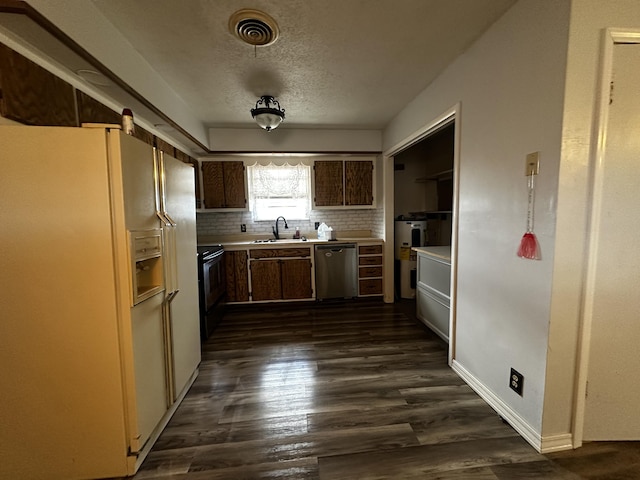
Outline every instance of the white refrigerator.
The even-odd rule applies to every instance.
[[[91,128],[0,126],[0,216],[2,220],[0,274],[0,376],[2,384],[0,391],[0,478],[94,479],[133,475],[195,379],[200,358],[194,182],[193,168],[114,128]]]

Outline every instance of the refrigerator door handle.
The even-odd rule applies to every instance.
[[[155,189],[155,200],[156,214],[165,226],[169,227],[173,227],[177,226],[176,222],[169,216],[166,210],[166,177],[164,163],[164,154],[162,151],[158,151],[156,147],[154,147],[153,152],[154,185]]]
[[[176,290],[169,292],[163,301],[162,307],[163,327],[163,334],[165,338],[164,347],[165,371],[166,393],[166,404],[168,409],[175,402],[176,396],[175,380],[173,370],[173,364],[174,354],[172,337],[173,339],[171,304],[180,290]]]
[[[153,148],[153,168],[154,180],[155,202],[156,214],[165,226],[169,226],[166,218],[164,217],[162,209],[161,190],[161,178],[162,176],[159,156],[158,151],[155,146]]]
[[[175,296],[179,293],[179,289],[177,289],[169,293],[165,299],[165,301],[168,305],[169,304],[174,300]]]
[[[177,226],[176,222],[174,221],[168,213],[166,207],[166,171],[164,157],[164,152],[160,151],[159,154],[159,199],[160,211],[164,219],[168,222],[170,226],[175,227]]]
[[[168,226],[163,229],[165,242],[165,279],[167,286],[167,290],[168,294],[172,294],[173,292],[177,292],[178,288],[177,271],[176,232],[176,228],[172,226]]]
[[[163,328],[163,334],[165,339],[164,344],[165,376],[165,382],[166,386],[165,397],[167,408],[171,407],[175,399],[175,387],[173,373],[173,346],[172,337],[173,335],[171,317],[171,306],[170,301],[176,295],[172,291],[164,300],[162,306]]]
[[[165,228],[163,229],[165,242],[165,280],[169,294],[178,291],[176,232],[177,223],[170,217],[166,210],[166,172],[164,158],[164,152],[154,147],[154,153],[153,157],[154,165],[154,176],[156,200],[156,213],[162,222]]]
[[[169,214],[165,211],[164,213],[163,211],[164,216],[167,220],[169,223],[171,227],[177,227],[177,223],[171,218]]]

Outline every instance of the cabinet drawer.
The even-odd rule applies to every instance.
[[[264,258],[287,257],[310,257],[310,248],[282,248],[280,249],[252,249],[249,254],[250,258]]]
[[[451,267],[449,264],[438,261],[422,255],[418,255],[418,282],[446,296],[450,296],[450,289]]]
[[[438,298],[419,286],[417,290],[416,316],[421,320],[443,339],[448,342],[449,338],[449,322],[450,310],[448,301]]]
[[[381,295],[383,290],[382,279],[366,279],[362,280],[359,280],[359,295]]]
[[[382,277],[382,267],[380,266],[376,266],[374,267],[360,267],[359,270],[359,277],[361,278],[374,277]]]
[[[359,265],[382,265],[382,256],[372,256],[362,257],[363,256],[359,257]]]
[[[362,255],[378,254],[382,254],[382,245],[362,245],[364,246],[359,246],[359,254]]]

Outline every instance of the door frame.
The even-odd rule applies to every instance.
[[[588,208],[589,218],[587,244],[585,256],[586,275],[582,286],[581,315],[578,338],[578,347],[576,367],[576,384],[574,401],[573,430],[573,448],[582,447],[583,442],[588,372],[593,316],[593,298],[595,290],[597,253],[599,238],[600,211],[603,197],[603,177],[610,96],[610,85],[613,78],[613,61],[614,45],[621,43],[640,44],[640,30],[635,29],[608,28],[603,30],[602,36],[598,86],[596,92],[596,100],[591,151],[589,160],[591,201]]]
[[[393,304],[394,298],[394,248],[394,156],[428,137],[446,125],[454,123],[453,188],[451,256],[449,340],[448,363],[450,367],[455,357],[456,331],[457,271],[459,191],[460,121],[461,103],[459,102],[402,140],[383,152],[384,230],[385,235],[384,254],[384,269],[386,273],[384,279],[384,302]]]

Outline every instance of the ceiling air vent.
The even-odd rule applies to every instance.
[[[231,33],[247,44],[254,46],[266,46],[272,44],[277,40],[279,33],[278,26],[274,19],[265,13],[256,10],[244,9],[236,12],[230,17],[229,26]]]

